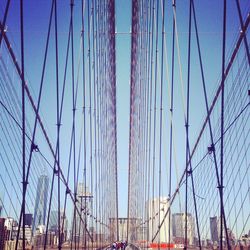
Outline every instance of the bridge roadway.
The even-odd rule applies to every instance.
[[[158,250],[158,248],[148,248],[144,247],[142,248],[132,244],[129,244],[126,248],[126,250]],[[231,249],[238,250],[250,250],[248,247],[249,246],[235,246]],[[202,246],[202,249],[205,250],[209,250],[213,249],[215,250],[219,250],[219,246],[217,247],[212,248],[211,246]],[[187,250],[198,250],[201,248],[193,246],[188,246]],[[177,247],[175,248],[171,248],[169,249],[182,250],[183,250],[183,246],[182,248]],[[160,250],[168,250],[169,248],[161,248]],[[112,250],[112,248],[105,248],[105,250]],[[222,249],[224,250],[228,250],[228,248],[226,247]]]
[[[129,244],[126,248],[126,250],[144,250],[142,249],[155,250],[152,248],[141,248],[131,244]],[[241,246],[243,247],[238,246],[233,248],[235,250],[248,250],[250,249],[246,246]],[[99,248],[93,247],[93,250],[114,250],[110,247],[106,247],[108,246],[101,248]],[[68,246],[62,246],[62,250],[69,250],[73,249],[74,250],[75,248],[73,245],[72,249],[70,245],[66,245]],[[59,248],[56,246],[52,246],[54,247],[48,247],[45,249],[50,250],[54,250]],[[197,250],[200,248],[198,247],[188,247],[189,250]],[[210,250],[213,248],[209,247],[202,247],[203,250],[210,249]],[[40,248],[33,248],[36,250],[43,250],[44,248],[42,247]],[[79,248],[78,248],[78,245],[76,249],[80,249],[84,249],[84,247],[80,245]],[[183,248],[172,248],[178,250],[183,250]],[[163,248],[160,250],[166,250],[169,248]],[[214,248],[214,250],[219,249],[219,246],[218,248]],[[89,249],[91,249],[90,245],[88,248]],[[227,250],[227,248],[223,248],[226,250]]]

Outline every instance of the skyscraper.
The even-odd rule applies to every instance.
[[[165,197],[159,197],[161,198],[156,198],[148,201],[147,204],[147,218],[151,218],[148,224],[148,236],[150,240],[154,237],[157,230],[160,224],[163,223],[155,239],[155,242],[171,242],[172,235],[171,224],[169,227],[169,216],[171,216],[169,211],[167,216],[164,220],[165,213],[168,211],[169,207],[169,203],[167,198]]]
[[[185,224],[186,216],[187,218],[187,236],[188,244],[192,245],[194,244],[195,230],[195,224],[194,219],[190,213],[187,213],[187,216],[186,215],[185,213],[176,213],[172,215],[173,236],[173,237],[178,238],[183,240],[183,244],[184,243],[185,233]]]
[[[210,225],[211,239],[213,242],[217,242],[217,243],[219,242],[218,225],[218,221],[217,216],[213,217],[210,217]]]
[[[58,211],[54,210],[52,212],[51,210],[50,217],[49,228],[52,232],[53,231],[57,232],[58,230]],[[67,218],[66,217],[66,216],[63,211],[60,211],[60,222],[61,226],[60,224],[61,228],[63,224],[63,231],[67,230],[68,222]],[[62,231],[62,228],[61,229]]]
[[[30,214],[25,214],[25,225],[31,227],[32,225],[32,221],[33,217],[32,219],[32,214],[28,213]]]
[[[5,237],[6,232],[5,225],[5,220],[4,218],[0,218],[0,249],[4,249]]]
[[[53,231],[57,231],[58,229],[58,211],[56,210],[54,210],[50,212],[49,227],[50,230]]]
[[[62,210],[60,213],[60,222],[61,238],[62,236],[61,240],[64,242],[66,240],[68,227],[68,221],[66,216]],[[53,232],[58,236],[58,211],[54,210],[52,211],[51,211],[50,215],[49,230]]]
[[[78,202],[77,201],[76,206],[81,215],[79,215],[75,210],[75,219],[73,213],[73,237],[76,242],[80,242],[81,243],[88,239],[88,236],[86,235],[84,223],[88,224],[88,217],[86,214],[90,212],[90,207],[92,195],[89,191],[87,186],[85,191],[85,186],[82,182],[78,184],[77,192],[77,196]]]
[[[36,194],[35,206],[34,213],[34,218],[32,226],[32,231],[33,233],[37,226],[38,225],[45,225],[46,221],[46,215],[47,205],[48,193],[49,179],[47,175],[41,175],[38,179]]]

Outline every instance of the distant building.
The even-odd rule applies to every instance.
[[[128,240],[138,241],[142,240],[145,236],[145,230],[143,226],[141,225],[142,221],[142,219],[138,218],[129,218],[131,219],[125,218],[109,218],[109,224],[110,232],[109,239],[112,241],[118,240],[120,241],[130,239]],[[127,230],[129,225],[130,226],[129,233],[129,237],[127,234]],[[118,226],[118,231],[119,235],[117,240],[117,224]]]
[[[73,241],[76,242],[83,243],[90,240],[90,238],[86,230],[85,229],[85,222],[88,225],[90,211],[90,207],[92,196],[87,187],[85,191],[85,186],[82,182],[78,184],[77,193],[77,201],[76,205],[78,212],[76,210],[75,213],[75,219],[74,216],[74,212],[73,210],[72,223],[76,224],[72,227],[73,229]]]
[[[54,211],[56,210],[52,211],[51,211],[50,215],[49,230],[55,233],[57,236],[58,238],[58,211]],[[60,213],[61,235],[63,243],[65,240],[66,242],[67,237],[68,223],[68,221],[65,215],[64,214],[62,210]],[[62,227],[63,225],[63,229],[62,231]]]
[[[25,226],[25,239],[30,245],[32,238],[32,228],[29,226]],[[22,240],[23,238],[23,232],[21,228],[20,233],[20,238],[18,239]]]
[[[185,241],[185,223],[187,217],[187,240],[189,245],[194,245],[195,243],[195,224],[194,219],[190,213],[187,213],[187,215],[184,213],[176,213],[172,215],[172,221],[173,237],[179,241],[180,242],[181,240],[183,244]]]
[[[0,249],[4,249],[5,242],[6,232],[5,224],[5,220],[4,218],[0,218]]]
[[[249,238],[248,234],[243,234],[240,238],[240,245],[244,246],[248,246],[249,247],[248,250],[250,247],[250,236]]]
[[[52,210],[54,211],[51,211],[49,221],[49,229],[52,231],[57,231],[58,229],[58,211],[54,210],[56,211]]]
[[[32,214],[25,214],[25,225],[31,227],[32,226],[32,222],[33,218]]]
[[[217,216],[213,217],[210,217],[210,227],[211,239],[213,242],[213,243],[217,242],[218,244],[219,240],[218,227],[218,221]]]
[[[235,246],[236,244],[236,238],[233,232],[230,228],[227,228],[228,237],[229,239],[230,245]]]
[[[34,249],[40,249],[44,247],[45,243],[46,234],[45,234],[43,230],[44,229],[40,228],[38,229],[42,229],[42,230],[37,230],[37,232],[35,236],[34,235],[33,244]],[[47,235],[47,239],[46,243],[47,247],[55,247],[57,244],[57,240],[54,232],[50,232],[50,230]]]
[[[10,217],[6,217],[5,219],[5,223],[4,224],[6,228],[6,230],[11,231],[14,225],[14,218]]]
[[[211,240],[215,243],[219,243],[220,239],[221,227],[220,228],[221,222],[221,217],[220,217],[214,216],[216,217],[210,217],[210,224]],[[227,228],[228,237],[229,237],[230,244],[234,244],[235,240],[236,240],[234,235],[231,229],[229,228]],[[226,240],[225,235],[225,229],[223,224],[223,242],[227,241]]]
[[[34,218],[32,226],[32,232],[34,233],[35,230],[38,225],[45,225],[46,223],[46,215],[47,205],[48,195],[49,179],[47,175],[43,175],[38,178],[38,180],[36,194],[35,206],[34,213]]]
[[[154,241],[157,242],[171,242],[172,238],[172,232],[171,221],[169,226],[169,219],[171,215],[170,209],[165,219],[164,217],[169,208],[169,203],[167,198],[165,197],[159,197],[161,198],[156,198],[148,201],[147,204],[147,217],[149,221],[148,226],[148,236],[150,241],[152,240],[156,233],[160,224],[163,222],[159,232],[156,237]]]
[[[11,217],[7,217],[6,219],[5,217],[5,224],[4,224],[6,231],[5,239],[8,240],[14,240],[16,237],[17,233],[18,225],[17,221],[13,220],[15,219]]]

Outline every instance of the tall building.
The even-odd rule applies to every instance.
[[[4,249],[5,240],[6,236],[5,220],[4,218],[0,218],[0,249]]]
[[[161,198],[156,198],[148,201],[147,204],[147,217],[149,218],[148,229],[148,236],[150,240],[154,237],[156,232],[157,232],[159,225],[163,222],[162,226],[161,226],[160,230],[155,239],[154,242],[171,242],[172,236],[171,224],[169,227],[169,216],[171,216],[170,210],[167,216],[164,220],[164,217],[166,213],[169,208],[169,203],[167,198],[165,197],[159,197]]]
[[[215,217],[210,217],[210,227],[211,239],[213,243],[215,243],[219,244],[220,240],[221,226],[221,217],[213,216]],[[227,228],[227,233],[230,244],[234,244],[236,240],[235,236],[231,229],[229,228]],[[226,240],[225,229],[223,224],[223,236],[222,240],[225,242]]]
[[[217,216],[213,217],[210,217],[210,226],[211,240],[214,242],[219,242],[219,235],[218,228],[219,230],[218,225],[218,221]]]
[[[32,226],[32,232],[34,233],[35,230],[38,225],[45,225],[46,223],[46,217],[47,205],[48,195],[49,179],[47,175],[41,175],[38,179],[36,194],[35,206],[34,213],[34,218]]]
[[[87,187],[85,191],[85,186],[82,182],[78,184],[77,193],[77,197],[78,203],[77,201],[76,206],[80,214],[76,211],[75,216],[75,221],[74,218],[74,210],[73,212],[72,221],[75,225],[72,225],[73,231],[73,239],[74,241],[82,243],[89,240],[89,238],[87,232],[85,232],[85,227],[84,223],[86,223],[88,228],[88,221],[89,217],[86,215],[91,212],[90,211],[90,207],[92,196]],[[86,205],[85,203],[86,200]]]
[[[55,211],[51,211],[50,215],[49,230],[53,232],[58,236],[58,211],[54,210]],[[62,241],[65,241],[67,236],[68,225],[68,221],[66,217],[63,212],[62,210],[60,213],[60,214],[61,234],[62,232],[61,238],[62,236]],[[62,231],[62,227],[63,225],[63,229]]]
[[[52,231],[57,231],[58,229],[58,211],[54,210],[53,211],[52,210],[50,214],[49,225],[49,229]]]
[[[6,231],[5,239],[8,240],[12,240],[16,238],[16,228],[18,225],[17,221],[13,220],[15,219],[11,217],[6,217],[5,220],[5,224],[4,224]]]
[[[29,243],[31,243],[32,237],[32,228],[30,226],[26,225],[25,228],[25,240]],[[23,231],[21,228],[20,233],[19,240],[22,240],[23,238]]]
[[[191,245],[195,244],[194,239],[195,241],[195,224],[194,219],[190,213],[187,213],[187,217],[185,213],[176,213],[172,215],[172,221],[173,237],[175,238],[175,242],[178,241],[182,241],[180,242],[184,243],[185,237],[185,226],[186,216],[187,218],[187,240],[189,245]]]
[[[33,220],[32,214],[25,214],[25,225],[31,227],[32,225],[32,218]]]

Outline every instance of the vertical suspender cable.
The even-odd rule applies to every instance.
[[[155,56],[155,69],[154,74],[155,79],[154,86],[154,112],[153,121],[154,119],[153,126],[153,154],[152,173],[152,196],[153,200],[152,205],[152,211],[154,218],[153,216],[152,223],[152,232],[154,231],[154,227],[155,211],[155,164],[156,156],[155,158],[156,150],[156,128],[157,124],[156,124],[157,104],[157,80],[158,71],[157,73],[158,65],[158,32],[159,8],[159,1],[157,1],[156,9],[157,7],[156,14],[156,37]]]
[[[25,89],[24,70],[24,32],[23,7],[23,0],[20,0],[20,19],[21,39],[21,58],[22,78],[22,152],[22,156],[23,162],[22,160],[23,174],[23,178],[22,182],[23,186],[23,195],[22,206],[23,222],[23,226],[22,230],[23,234],[22,237],[23,239],[22,244],[23,250],[25,250],[25,191],[27,183],[26,182],[26,178],[25,159]]]
[[[83,56],[82,54],[83,60],[83,64],[82,68],[83,74],[83,112],[84,126],[83,131],[84,129],[84,154],[83,158],[84,158],[83,168],[83,172],[84,188],[86,191],[86,183],[87,179],[86,175],[87,161],[86,159],[87,155],[87,151],[86,132],[86,91],[85,72],[85,55],[84,30],[85,32],[84,23],[84,0],[82,0],[81,3],[81,10],[82,28],[82,40]],[[86,227],[86,221],[84,216],[84,221]],[[81,200],[81,210],[82,208],[82,198]],[[84,206],[86,206],[85,199],[84,202]],[[86,211],[85,209],[85,213],[86,215]],[[85,208],[86,210],[86,207]]]
[[[94,149],[95,169],[95,188],[94,186],[95,192],[95,199],[97,198],[98,179],[97,176],[98,172],[97,163],[97,92],[97,82],[98,72],[96,75],[97,68],[96,63],[97,65],[97,34],[97,22],[96,18],[97,14],[96,15],[97,9],[97,5],[96,0],[94,0],[93,6],[94,4],[93,24],[93,31],[92,29],[93,35],[94,44],[93,55],[93,65],[94,73],[93,71],[94,79]],[[98,204],[96,199],[95,202],[95,213],[93,213],[92,226],[94,226],[94,220],[95,220],[94,216],[97,217],[97,211],[98,207],[97,206]],[[97,222],[95,222],[95,223],[96,233],[97,231]],[[95,242],[97,242],[97,239],[95,239]],[[94,202],[94,197],[93,200]]]
[[[56,151],[55,157],[56,157],[54,161],[53,174],[52,179],[50,192],[50,196],[48,208],[48,212],[46,224],[45,238],[44,245],[44,250],[46,250],[47,246],[47,242],[48,232],[50,217],[51,207],[52,200],[54,187],[55,176],[57,173],[56,165],[57,159],[57,153]]]
[[[161,53],[161,76],[160,82],[161,80],[160,87],[160,121],[159,144],[159,186],[159,204],[158,211],[159,215],[158,226],[159,228],[161,221],[161,183],[162,159],[162,120],[163,102],[163,71],[164,59],[163,61],[164,53],[164,34],[165,16],[165,0],[163,0],[163,8],[162,27],[162,39],[161,44],[162,42]],[[161,241],[160,236],[159,234],[159,241]]]
[[[63,214],[62,229],[63,231],[65,220],[65,214],[67,202],[67,198],[69,194],[69,190],[68,185],[69,180],[70,168],[71,164],[70,164],[72,152],[73,142],[73,132],[71,129],[71,134],[69,152],[69,157],[68,164],[66,186],[64,202],[63,210]],[[60,122],[58,123],[61,123],[62,113],[64,97],[66,83],[66,79],[68,64],[69,53],[70,41],[71,27],[69,26],[68,38],[67,41],[66,60],[65,64],[63,85],[62,92],[62,97],[60,111]]]
[[[100,227],[98,223],[99,214],[100,194],[100,189],[101,191],[100,184],[100,157],[101,159],[100,152],[100,131],[99,112],[100,112],[99,105],[100,100],[99,87],[99,83],[100,79],[99,74],[100,52],[100,48],[99,27],[99,18],[100,14],[99,7],[99,2],[96,1],[96,25],[95,23],[96,29],[96,73],[97,71],[96,78],[96,119],[97,129],[96,133],[97,139],[96,164],[96,176],[97,174],[96,181],[96,194],[95,198],[96,206],[95,220],[96,224],[96,233],[100,232]],[[100,240],[98,236],[96,239],[97,244],[99,245]]]
[[[55,10],[54,8],[55,14],[55,38],[56,58],[56,93],[57,113],[57,156],[56,154],[58,165],[57,173],[58,181],[58,227],[58,249],[60,250],[61,248],[61,228],[60,213],[61,215],[60,208],[60,173],[59,169],[60,163],[60,125],[61,127],[60,118],[60,112],[59,93],[59,71],[58,66],[59,68],[58,57],[58,38],[57,19],[57,0],[55,0]]]
[[[146,207],[147,201],[148,171],[148,113],[149,93],[149,83],[148,79],[149,53],[149,21],[150,17],[148,17],[149,13],[149,1],[147,1],[144,5],[145,12],[144,17],[145,21],[144,22],[145,28],[144,35],[143,39],[145,40],[144,45],[145,43],[145,62],[144,67],[145,87],[145,102],[144,107],[145,105],[144,112],[145,119],[143,122],[145,123],[144,134],[144,163],[145,167],[144,174],[145,175],[144,180],[143,186],[144,188],[144,200],[142,206],[144,206],[143,215],[143,228],[147,220],[147,216],[146,211],[147,213]],[[144,241],[148,239],[147,234],[146,236],[144,233],[142,241],[143,239]]]
[[[144,108],[145,110],[145,89],[143,84],[144,82],[144,73],[143,71],[145,63],[144,42],[143,35],[144,37],[144,20],[143,15],[144,11],[143,7],[144,7],[143,3],[141,3],[140,10],[140,23],[141,29],[140,36],[139,41],[140,39],[140,61],[139,66],[140,70],[139,77],[140,78],[139,83],[139,91],[140,95],[139,108],[139,115],[138,126],[139,130],[138,151],[138,160],[137,158],[138,169],[141,169],[143,165],[144,166],[145,166],[143,150],[144,146],[144,134],[145,126],[144,121],[145,113]],[[141,197],[141,201],[138,202],[138,207],[136,215],[136,218],[141,218],[143,221],[143,208],[145,203],[144,202],[144,181],[145,175],[144,170],[140,177],[140,182],[138,183],[137,196]],[[138,240],[138,226],[136,226],[136,237]]]
[[[152,16],[152,7],[151,9],[152,4],[152,0],[150,0],[149,7],[149,16],[148,35],[148,42],[149,46],[148,59],[148,68],[147,66],[148,73],[147,78],[148,76],[147,82],[148,80],[147,88],[148,86],[148,102],[147,107],[148,105],[147,111],[148,109],[147,128],[147,136],[148,138],[147,143],[148,153],[147,157],[148,169],[147,177],[148,175],[147,182],[148,180],[147,195],[147,199],[149,205],[150,193],[150,177],[151,167],[150,169],[151,163],[151,145],[150,147],[151,141],[151,113],[152,93],[152,82],[151,77],[152,61],[151,56],[152,52],[151,45],[152,44],[151,37],[151,33],[154,34],[152,33],[154,32],[150,32],[151,28],[151,23],[153,23]],[[149,211],[147,211],[147,228],[149,228],[149,222],[150,224],[149,215]],[[149,230],[147,230],[147,240],[149,243]]]
[[[152,21],[151,26],[152,24],[151,39],[151,46],[150,71],[150,113],[149,134],[149,177],[152,173],[152,161],[151,152],[152,134],[152,111],[153,95],[152,91],[153,89],[153,58],[154,52],[153,54],[154,44],[154,0],[152,0],[151,5],[151,13],[153,13],[149,16],[153,16],[151,18]],[[151,220],[151,227],[153,231],[153,220],[150,214]],[[148,189],[149,194],[149,198],[151,197],[152,200],[152,194],[150,197],[150,191],[151,193],[150,186],[149,184],[149,191]],[[149,213],[152,213],[152,206],[150,202],[151,212]],[[150,184],[150,181],[149,182]]]
[[[87,9],[88,17],[88,63],[88,71],[89,91],[89,127],[90,133],[89,140],[90,154],[90,173],[91,187],[91,191],[92,189],[93,172],[92,157],[92,87],[91,68],[91,43],[90,45],[91,39],[91,34],[90,36],[91,30],[90,10],[91,8],[90,3],[91,1],[89,0],[88,3],[88,11]],[[87,188],[87,184],[85,179],[84,188],[84,199],[85,215],[84,219],[85,221],[85,225],[87,225],[87,210],[88,212],[87,205],[87,194],[86,192]],[[84,233],[84,247],[86,250],[87,244],[86,233],[85,235]]]
[[[116,98],[116,52],[115,48],[116,44],[115,31],[115,2],[116,1],[112,0],[111,9],[111,28],[112,26],[111,35],[111,46],[113,53],[113,63],[112,68],[113,82],[113,102],[114,112],[113,116],[114,120],[114,146],[113,144],[115,157],[114,162],[115,182],[116,180],[115,187],[116,194],[115,201],[115,206],[116,212],[115,210],[116,220],[116,236],[119,241],[119,236],[118,211],[118,201],[119,203],[118,196],[118,176],[117,167],[118,169],[117,162],[117,116],[116,105],[117,107]]]
[[[186,250],[187,248],[187,209],[188,189],[188,176],[189,170],[188,172],[189,164],[189,142],[188,144],[189,136],[189,108],[190,88],[190,62],[191,42],[191,0],[189,2],[189,22],[188,49],[188,66],[187,85],[187,94],[186,113],[185,125],[186,133],[186,160],[185,187],[185,240],[184,249]]]
[[[225,72],[225,62],[226,32],[226,16],[227,0],[224,0],[223,11],[223,32],[222,51],[222,70],[221,97],[221,150],[220,154],[221,166],[220,172],[221,170],[220,177],[221,177],[220,182],[219,188],[220,194],[220,208],[221,206],[220,215],[220,249],[222,250],[223,248],[223,219],[227,219],[225,217],[223,205],[223,163],[224,139],[224,91],[225,75],[224,70]],[[227,228],[224,228],[225,232],[227,231]]]
[[[143,163],[145,167],[144,172],[143,194],[144,200],[143,199],[142,210],[143,208],[142,215],[142,219],[143,227],[145,227],[147,218],[147,206],[146,208],[147,201],[147,197],[148,175],[148,99],[149,95],[148,82],[148,70],[147,72],[148,66],[148,57],[149,45],[148,41],[149,33],[148,25],[149,21],[148,14],[149,16],[149,10],[148,6],[149,4],[149,0],[148,2],[144,4],[144,35],[142,38],[144,41],[144,58],[143,60],[145,61],[143,66],[144,84],[144,93],[145,91],[144,98],[144,111],[143,109],[144,115],[144,143],[142,148],[144,155],[143,154],[144,159],[144,163]],[[142,240],[145,241],[147,240],[147,236],[144,232]]]
[[[95,0],[92,0],[92,30],[93,50],[93,59],[92,57],[93,63],[93,89],[94,95],[93,106],[94,126],[94,170],[94,174],[95,180],[91,180],[95,182],[95,191],[96,193],[97,178],[96,171],[97,167],[96,148],[96,67],[95,63],[96,55],[96,42],[95,37],[96,39],[95,32],[95,19],[96,13],[95,15],[96,7],[95,3],[96,4]],[[94,217],[93,197],[91,200],[91,213]],[[93,216],[91,222],[91,226],[92,228],[94,227],[94,223]],[[94,186],[92,183],[91,193],[93,196]],[[94,231],[92,229],[92,239],[94,235],[93,236]],[[93,250],[93,240],[91,246]]]
[[[134,76],[134,65],[136,62],[136,57],[135,59],[137,46],[136,43],[137,30],[138,16],[138,1],[136,0],[132,0],[132,6],[131,17],[132,21],[131,42],[131,59],[130,80],[130,115],[129,136],[129,160],[128,181],[128,198],[127,217],[128,221],[127,226],[127,241],[130,241],[129,237],[130,223],[131,210],[130,205],[131,207],[131,201],[130,201],[132,194],[131,190],[132,176],[132,149],[131,151],[132,143],[132,138],[133,132],[132,134],[133,126],[133,118],[132,114],[133,110],[132,104],[133,106],[134,92],[134,83],[135,85]]]
[[[100,74],[99,74],[101,78],[100,81],[100,91],[99,112],[99,122],[100,126],[99,135],[100,155],[100,156],[99,179],[101,184],[99,199],[99,212],[100,210],[99,219],[99,223],[103,217],[104,211],[103,213],[104,208],[102,205],[102,201],[104,189],[104,182],[103,182],[101,177],[105,168],[103,168],[104,164],[103,141],[103,137],[104,131],[103,127],[104,119],[101,119],[101,115],[104,111],[103,96],[103,90],[104,86],[103,81],[104,77],[103,70],[104,61],[103,42],[104,33],[103,30],[103,2],[101,3],[99,2],[100,19],[99,26],[99,33],[101,37],[99,44],[99,49],[100,57],[99,64],[100,70]],[[102,226],[100,223],[100,230],[101,234],[105,232],[104,231]]]
[[[169,185],[168,202],[170,202],[172,189],[172,158],[173,152],[172,154],[173,142],[173,121],[174,95],[174,77],[175,51],[175,19],[173,16],[173,21],[172,34],[173,32],[172,39],[172,59],[171,86],[171,98],[170,114],[171,118],[170,131],[170,147],[169,170]],[[168,234],[168,239],[170,244],[170,239],[171,233],[170,235],[171,228],[170,223],[171,225],[171,216],[169,215]],[[175,0],[173,0],[173,5],[174,9],[176,6],[176,4]],[[169,206],[171,205],[169,204],[168,204]],[[170,250],[170,245],[169,248]]]

